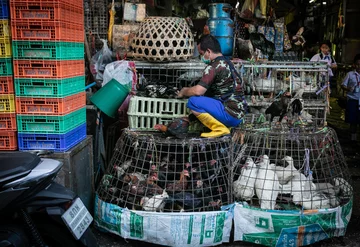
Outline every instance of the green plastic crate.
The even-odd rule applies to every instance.
[[[85,87],[85,76],[78,76],[80,77],[75,77],[63,79],[14,79],[15,88],[16,96],[27,97],[38,97],[57,98],[64,97],[84,91]]]
[[[10,58],[4,58],[0,59],[0,76],[8,76],[13,75],[12,63],[12,59]]]
[[[77,60],[84,59],[84,43],[74,42],[57,42],[35,41],[13,41],[12,43],[13,55],[14,59],[50,59],[55,60],[53,59],[64,60]]]
[[[17,119],[18,131],[20,133],[29,133],[64,134],[78,126],[86,122],[86,109],[85,107],[66,115],[62,116],[52,116],[30,115],[17,115]]]

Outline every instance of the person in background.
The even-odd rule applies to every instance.
[[[323,61],[327,62],[329,67],[328,68],[329,81],[330,83],[332,88],[336,87],[336,82],[333,71],[334,70],[337,68],[337,65],[335,60],[331,54],[331,42],[329,41],[324,41],[320,43],[320,53],[314,55],[310,60],[311,61],[316,61],[314,62]]]
[[[201,60],[207,65],[204,70],[202,77],[199,83],[192,87],[183,87],[178,93],[178,98],[186,97],[190,97],[187,106],[196,117],[207,127],[212,131],[209,133],[202,133],[201,136],[211,138],[219,137],[230,133],[229,127],[236,127],[241,123],[245,113],[246,104],[243,100],[243,90],[240,84],[240,79],[232,63],[222,55],[220,45],[218,41],[214,36],[208,35],[203,35],[198,45],[198,50],[201,56]]]
[[[347,93],[347,100],[345,116],[345,122],[349,123],[350,125],[351,140],[356,142],[357,138],[356,134],[357,130],[357,125],[360,124],[360,54],[357,54],[354,59],[354,70],[347,73],[345,78],[342,83],[342,87]]]

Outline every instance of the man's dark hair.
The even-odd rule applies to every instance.
[[[202,51],[206,51],[208,49],[212,50],[215,53],[221,53],[221,48],[219,43],[217,39],[213,36],[209,34],[201,37],[200,42],[200,48]]]
[[[355,54],[354,61],[354,65],[359,59],[360,61],[360,53],[356,55]]]

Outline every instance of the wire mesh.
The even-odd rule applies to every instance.
[[[295,128],[290,131],[283,132],[247,130],[236,130],[233,136],[234,146],[233,179],[232,188],[235,201],[247,201],[252,206],[267,209],[289,210],[294,209],[315,209],[332,208],[346,204],[352,198],[353,192],[351,185],[350,175],[335,130],[328,128],[315,132],[309,132],[299,128]]]
[[[249,107],[249,111],[245,118],[242,126],[248,128],[250,124],[251,128],[273,127],[287,129],[299,126],[309,129],[314,129],[323,128],[326,124],[326,113],[329,112],[328,97],[329,93],[328,88],[323,88],[324,84],[327,79],[327,68],[325,64],[310,62],[274,62],[252,63],[245,61],[233,61],[235,68],[239,73],[244,83],[245,95],[245,99]],[[136,66],[140,85],[144,81],[149,84],[172,86],[179,88],[186,86],[196,85],[202,76],[205,65],[197,60],[192,60],[188,62],[176,63],[150,63],[137,61]],[[292,86],[292,91],[291,102],[296,99],[300,99],[303,107],[301,112],[292,114],[292,108],[289,104],[282,126],[275,123],[279,120],[278,114],[270,124],[270,116],[265,113],[266,109],[275,102],[280,101],[280,91],[290,90],[290,84],[296,84],[296,87]],[[265,79],[261,79],[265,72],[272,78],[273,84],[266,86]],[[294,77],[299,76],[299,80],[295,82],[288,80],[290,74]],[[264,83],[258,87],[254,86],[257,80]],[[301,85],[302,91],[298,86]],[[148,96],[147,94],[143,95],[138,96]]]
[[[220,210],[220,206],[229,204],[231,200],[231,189],[229,185],[229,169],[231,162],[232,141],[230,137],[217,138],[213,140],[188,138],[180,140],[176,139],[163,138],[161,135],[125,130],[116,145],[112,159],[106,173],[101,181],[97,192],[100,198],[109,203],[116,204],[122,207],[137,210],[171,212],[190,212]]]
[[[139,74],[138,78],[144,79],[144,78],[157,84],[171,85],[179,88],[192,85],[196,85],[194,84],[201,79],[205,66],[206,65],[197,61],[182,62],[172,63],[152,63],[139,61],[135,61],[136,69]]]

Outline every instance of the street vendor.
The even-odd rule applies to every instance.
[[[178,98],[186,97],[190,97],[187,106],[196,117],[207,127],[212,131],[208,133],[202,133],[200,137],[211,138],[219,137],[230,133],[230,127],[236,127],[241,123],[245,113],[245,101],[243,101],[243,90],[240,83],[240,78],[231,61],[226,58],[222,55],[220,45],[216,38],[210,35],[205,35],[200,40],[198,46],[198,50],[201,56],[201,60],[207,65],[204,71],[201,79],[199,83],[192,87],[184,87],[178,93]]]

